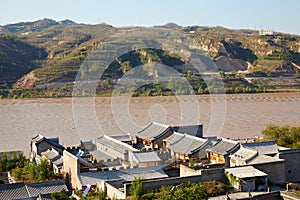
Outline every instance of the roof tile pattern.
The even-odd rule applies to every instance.
[[[239,144],[237,141],[235,141],[227,139],[222,138],[219,142],[215,144],[212,148],[208,149],[209,152],[213,152],[224,155],[230,153],[234,150],[238,148]]]
[[[170,130],[172,128],[169,126],[164,125],[154,122],[152,122],[149,124],[143,129],[141,131],[137,132],[136,136],[147,139],[152,140],[154,140],[160,137]]]

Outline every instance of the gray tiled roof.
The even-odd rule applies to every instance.
[[[17,183],[0,185],[0,200],[29,200],[33,199],[36,200],[38,195],[42,194],[43,199],[49,199],[51,193],[58,192],[59,192],[63,189],[67,191],[69,190],[65,184],[64,180],[59,180],[57,181],[40,182],[32,183],[26,183],[28,184],[21,183]]]
[[[184,138],[184,134],[176,132],[175,131],[172,135],[162,140],[168,142],[171,144],[175,143],[176,142],[182,138],[183,136]]]
[[[24,198],[28,198],[29,196],[29,195],[25,187],[25,184],[23,183],[16,183],[12,184],[8,184],[0,185],[0,200],[20,199]]]
[[[167,131],[171,129],[171,128],[172,127],[168,126],[154,122],[152,122],[145,127],[145,128],[138,132],[136,134],[137,137],[143,138],[151,140],[157,139],[158,138],[165,134]]]
[[[257,156],[248,162],[249,165],[261,164],[266,163],[283,162],[286,162],[284,161],[286,160],[278,158],[264,155],[259,155]]]
[[[110,155],[109,155],[106,153],[99,150],[90,150],[89,153],[90,151],[90,155],[91,153],[93,157],[97,159],[97,161],[103,160],[101,161],[108,161],[106,160],[111,159],[109,160],[116,159]]]
[[[251,149],[258,151],[259,154],[263,154],[266,155],[270,154],[274,154],[278,153],[278,148],[276,143],[274,142],[276,141],[268,141],[264,142],[260,142],[250,143],[246,143],[242,144],[243,147]]]
[[[247,162],[249,161],[258,155],[258,152],[254,150],[241,147],[241,148],[232,155],[230,157],[234,159],[241,160]]]
[[[33,143],[37,143],[43,140],[44,139],[46,138],[42,135],[39,134],[35,136],[31,138],[31,139]]]
[[[108,146],[121,153],[125,153],[127,149],[127,151],[132,151],[130,152],[138,151],[138,150],[127,144],[117,140],[111,137],[104,135],[98,138],[97,137],[97,142],[98,142],[104,145]]]
[[[36,183],[27,183],[26,185],[28,192],[30,196],[31,197],[35,197],[39,195],[40,194],[47,194],[57,192],[59,192],[64,189],[64,190],[68,191],[68,189],[63,179],[58,181],[38,182]]]
[[[90,167],[95,167],[94,164],[89,162],[83,158],[79,156],[77,156],[78,160],[85,165],[89,166]]]
[[[63,164],[63,158],[61,157],[53,161],[51,162],[58,167],[62,166]]]
[[[60,157],[61,157],[57,151],[53,149],[49,150],[51,149],[49,149],[45,151],[40,154],[44,156],[51,161],[59,158]]]
[[[219,142],[217,142],[214,146],[207,150],[207,151],[212,152],[213,152],[224,155],[230,153],[238,148],[239,144],[237,141],[235,141],[227,139],[222,138]]]
[[[63,165],[63,159],[61,155],[54,149],[52,148],[51,150],[49,149],[44,152],[41,153],[42,156],[44,156],[51,161],[54,165],[58,166],[58,167]]]
[[[192,136],[198,137],[202,137],[203,135],[203,125],[201,124],[197,125],[192,125],[176,126],[172,127],[174,131],[182,133],[185,133]]]
[[[133,141],[133,137],[132,139],[131,135],[127,134],[125,135],[113,135],[109,136],[111,137],[118,140],[122,142],[129,142]]]
[[[59,139],[58,137],[54,138],[47,138],[42,135],[41,136],[40,134],[36,136],[31,138],[31,141],[37,145],[42,142],[44,141],[54,147],[62,150],[65,148],[59,143]]]
[[[159,167],[146,167],[144,168],[125,169],[123,170],[105,171],[99,172],[95,171],[95,172],[80,173],[78,174],[79,180],[80,180],[82,185],[85,186],[88,184],[93,185],[95,185],[102,180],[114,180],[131,181],[135,179],[133,178],[140,176],[147,180],[147,179],[158,178],[165,178],[169,176]]]
[[[146,152],[134,152],[133,154],[139,163],[140,162],[160,162],[161,160],[154,151],[150,151]]]
[[[206,139],[200,138],[193,136],[189,136],[191,135],[184,134],[184,137],[183,137],[176,142],[170,145],[168,148],[176,152],[179,152],[183,154],[187,154],[187,155],[195,153],[196,151],[201,149],[204,145],[208,143],[208,140]]]

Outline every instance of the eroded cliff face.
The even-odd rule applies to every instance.
[[[207,52],[215,62],[219,69],[229,73],[231,71],[251,74],[261,72],[270,76],[296,76],[299,72],[300,58],[299,50],[300,47],[299,36],[294,36],[279,34],[279,33],[272,36],[259,36],[256,32],[244,33],[240,33],[232,31],[224,33],[224,30],[218,30],[224,34],[216,32],[202,33],[204,32],[195,33],[196,37],[195,38],[203,50]]]

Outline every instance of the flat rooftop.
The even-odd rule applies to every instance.
[[[147,179],[162,178],[166,178],[169,176],[160,168],[162,167],[148,167],[146,168],[137,168],[120,170],[104,171],[99,172],[99,171],[83,173],[79,173],[78,176],[80,181],[83,186],[86,186],[87,184],[94,185],[102,180],[115,180],[130,181],[134,180],[134,178],[139,176],[147,180]]]
[[[243,178],[261,177],[267,176],[267,174],[257,169],[252,166],[245,166],[243,167],[239,167],[229,168],[225,169],[225,172],[229,173],[238,178],[244,179]]]

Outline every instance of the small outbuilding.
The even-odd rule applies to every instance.
[[[254,191],[259,191],[266,190],[268,186],[268,175],[265,173],[257,169],[252,166],[246,166],[242,167],[238,167],[230,168],[225,169],[225,174],[227,178],[228,178],[231,185],[235,188],[243,192]]]

